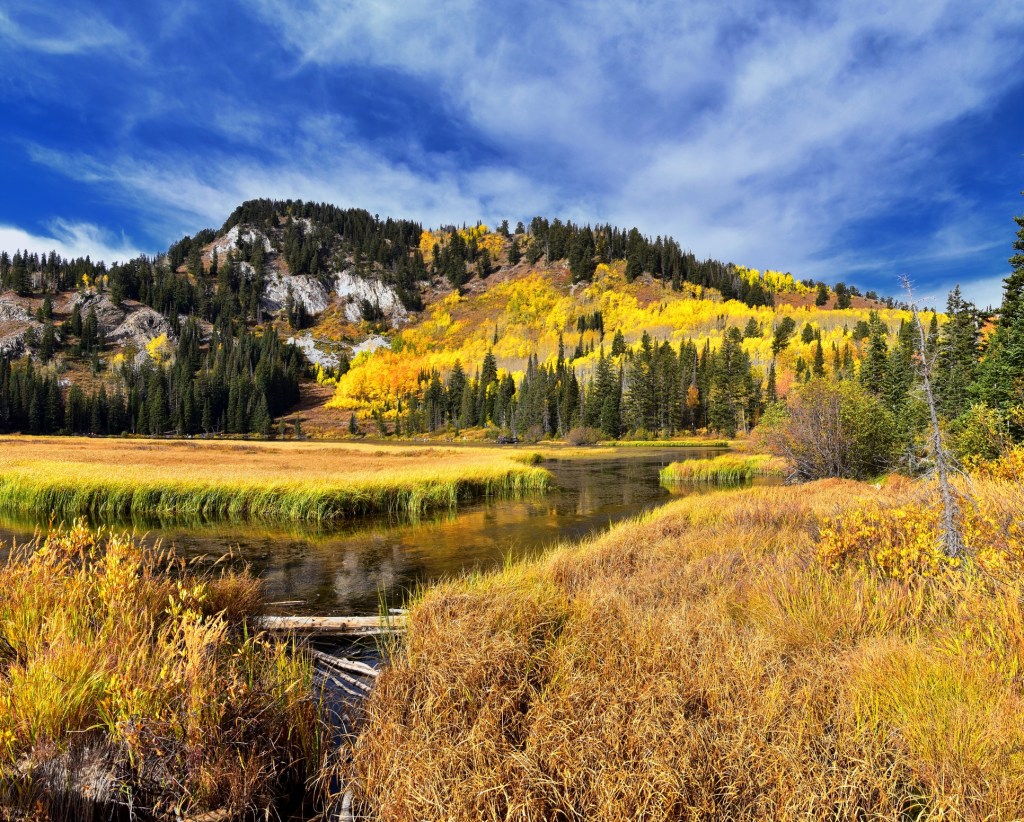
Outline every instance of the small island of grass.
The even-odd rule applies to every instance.
[[[687,460],[670,464],[659,473],[662,483],[680,483],[685,482],[719,484],[731,484],[747,482],[757,477],[784,477],[787,472],[787,465],[784,460],[768,455],[723,454],[712,458]]]
[[[549,483],[549,472],[493,449],[401,446],[360,443],[114,440],[110,439],[4,437],[0,462],[0,508],[8,512],[54,514],[59,518],[89,516],[109,522],[144,517],[181,521],[221,519],[327,524],[356,516],[390,512],[414,514],[488,496],[543,491]]]

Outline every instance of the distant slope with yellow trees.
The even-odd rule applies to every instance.
[[[725,299],[719,289],[688,282],[659,279],[646,272],[631,278],[628,259],[597,263],[588,279],[575,276],[569,260],[548,261],[542,256],[531,265],[522,250],[534,242],[529,233],[506,236],[479,226],[450,232],[423,232],[420,248],[427,266],[437,271],[433,290],[418,318],[391,333],[388,347],[358,354],[339,378],[331,406],[354,413],[358,419],[375,418],[380,432],[409,430],[489,424],[521,435],[527,426],[514,426],[513,413],[500,420],[463,412],[463,397],[433,398],[447,407],[424,425],[402,417],[421,410],[434,382],[448,391],[453,372],[461,392],[477,391],[467,402],[480,408],[487,403],[478,382],[490,356],[497,373],[491,384],[498,392],[506,375],[519,395],[532,369],[572,370],[583,396],[579,424],[584,422],[587,385],[596,378],[603,356],[622,385],[623,404],[632,389],[630,362],[645,348],[662,350],[666,342],[675,352],[677,378],[684,349],[694,352],[698,362],[688,375],[706,408],[714,401],[712,379],[699,373],[702,360],[722,351],[727,335],[737,336],[751,386],[747,392],[761,395],[739,426],[748,429],[765,401],[786,394],[794,381],[815,373],[856,375],[869,350],[872,333],[885,340],[886,350],[896,348],[901,327],[906,327],[911,314],[838,285],[838,289],[796,280],[791,274],[730,266],[731,277],[771,295],[767,305],[750,305],[737,298]],[[485,266],[452,289],[441,276],[446,250],[454,242],[475,245],[477,259],[486,252]],[[649,435],[710,426],[707,414],[685,426],[659,424]],[[553,424],[549,413],[546,427],[553,435],[572,426],[567,418]],[[619,423],[619,434],[636,429],[625,419]]]

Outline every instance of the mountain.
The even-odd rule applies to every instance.
[[[812,371],[852,375],[867,355],[871,331],[894,347],[908,314],[842,283],[831,286],[712,260],[699,261],[674,240],[606,226],[591,227],[536,218],[527,226],[451,226],[428,230],[413,221],[382,219],[366,211],[298,201],[253,200],[238,206],[221,228],[183,237],[163,254],[109,266],[28,253],[0,254],[0,430],[112,433],[276,433],[284,416],[305,421],[307,431],[326,435],[359,430],[417,433],[472,427],[561,434],[586,422],[610,435],[671,433],[710,427],[727,433],[752,426],[766,402]],[[603,422],[586,397],[603,403],[612,392],[618,395]]]

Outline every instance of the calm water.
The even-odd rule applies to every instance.
[[[382,598],[392,607],[400,605],[414,587],[467,570],[494,568],[507,559],[533,554],[564,539],[577,539],[607,528],[609,524],[668,502],[674,494],[659,484],[658,471],[670,462],[722,453],[703,449],[657,449],[620,449],[608,458],[546,461],[543,466],[553,473],[555,487],[546,494],[524,499],[487,501],[462,506],[456,511],[415,520],[374,520],[327,531],[318,531],[225,523],[193,527],[148,524],[147,540],[173,544],[182,555],[219,557],[231,551],[240,563],[247,562],[265,580],[274,611],[282,613],[347,614],[376,613]],[[0,542],[30,538],[37,523],[9,521],[0,517]]]

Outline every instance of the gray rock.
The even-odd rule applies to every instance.
[[[114,304],[107,295],[91,292],[76,294],[71,303],[72,307],[78,304],[83,322],[91,311],[95,311],[99,330],[109,339],[113,333],[125,320],[126,312]]]
[[[408,313],[394,288],[375,278],[366,278],[355,275],[349,269],[336,275],[336,293],[345,303],[345,316],[351,322],[363,321],[363,301],[378,308],[392,326],[407,322]]]
[[[6,300],[0,299],[0,322],[9,323],[27,323],[33,320],[31,313],[24,307],[17,303]]]
[[[295,276],[283,275],[276,271],[268,271],[265,276],[265,286],[262,304],[265,310],[273,312],[283,310],[290,292],[296,304],[302,304],[309,315],[314,316],[326,310],[329,300],[328,292],[318,280],[307,275]]]
[[[324,368],[336,368],[341,360],[336,353],[320,349],[310,334],[307,333],[297,338],[289,338],[287,342],[294,345],[301,350],[309,362],[319,365]]]
[[[163,315],[148,307],[143,306],[135,309],[124,318],[123,322],[107,335],[107,341],[122,345],[130,344],[140,348],[162,334],[166,334],[169,338],[173,338],[173,332],[169,322]]]

